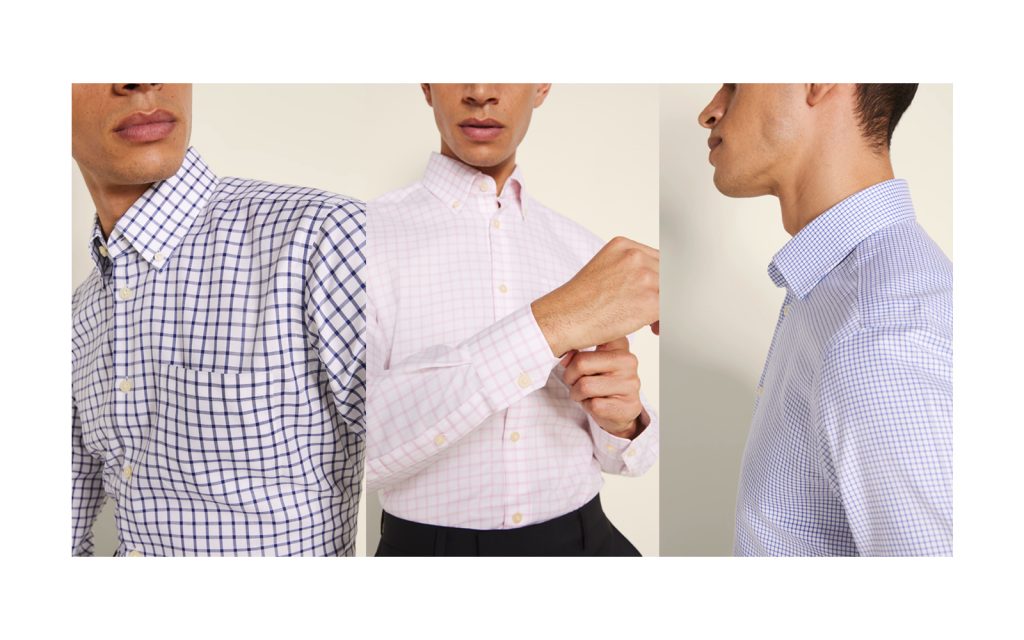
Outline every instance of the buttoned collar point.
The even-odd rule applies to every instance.
[[[777,287],[786,287],[797,299],[802,299],[864,240],[879,230],[900,222],[914,219],[914,211],[907,182],[901,179],[892,179],[871,186],[846,198],[816,217],[787,242],[773,258],[768,268],[768,274]]]
[[[153,269],[160,270],[180,243],[215,191],[219,180],[208,167],[195,149],[190,146],[178,171],[171,177],[153,184],[133,204],[117,222],[108,239],[105,242],[97,219],[91,241],[94,262],[100,267],[102,258],[113,260],[131,246]]]
[[[452,212],[461,212],[472,198],[479,195],[489,195],[501,201],[511,197],[518,203],[521,214],[524,219],[527,211],[521,168],[517,165],[506,182],[501,194],[496,194],[496,182],[492,177],[458,160],[433,151],[429,159],[422,183],[429,192],[436,197]]]

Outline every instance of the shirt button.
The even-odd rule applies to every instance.
[[[764,391],[763,386],[758,386],[756,390],[756,395],[760,397],[761,396],[763,396]]]
[[[142,557],[143,555],[140,551],[132,549],[128,554],[129,557]]]
[[[436,446],[441,446],[445,444],[446,440],[445,436],[441,434],[439,434],[434,438],[434,442]]]
[[[510,436],[510,440],[513,442],[518,442],[520,438],[520,436],[519,432],[513,432]]]
[[[459,208],[461,204],[458,200],[456,200],[451,203],[452,208]]]
[[[627,457],[633,457],[636,455],[636,451],[635,449],[631,449],[626,453]]]
[[[109,252],[106,246],[102,245],[99,245],[98,251],[101,256],[105,257],[109,257]]]
[[[133,472],[131,465],[125,465],[123,469],[123,476],[125,480],[130,480]]]
[[[517,385],[521,388],[525,389],[531,386],[532,381],[530,377],[527,373],[523,372],[518,377],[516,381]]]
[[[153,260],[158,264],[162,264],[165,260],[166,259],[164,254],[162,253],[158,253],[154,256]]]
[[[508,288],[505,284],[501,284],[498,288],[499,292],[503,293],[501,294],[505,294],[508,292]]]
[[[616,449],[615,448],[613,445],[609,444],[607,445],[606,446],[606,450],[610,453],[614,453]]]
[[[479,191],[484,192],[488,191],[489,189],[487,182],[484,180],[482,180],[478,182],[478,187]]]
[[[124,393],[128,393],[132,390],[133,386],[132,381],[126,378],[121,381],[119,385],[119,389]]]
[[[512,515],[512,523],[517,524],[521,523],[522,519],[522,514],[518,512]]]
[[[122,300],[127,300],[131,298],[133,294],[132,290],[128,287],[124,287],[119,291],[119,295]]]
[[[495,218],[492,222],[492,227],[495,229],[500,229],[501,227],[501,223],[499,219]]]
[[[784,316],[788,316],[790,312],[790,306],[791,305],[787,304],[783,306],[783,314]]]

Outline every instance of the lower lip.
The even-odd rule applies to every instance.
[[[175,128],[176,122],[155,122],[144,124],[131,126],[115,131],[121,138],[130,142],[136,142],[138,143],[159,141],[169,136]]]
[[[721,147],[721,143],[720,143],[710,150],[708,158],[710,164],[714,165],[713,158],[715,151],[719,149]]]
[[[460,125],[460,128],[467,137],[475,141],[492,141],[501,135],[503,127],[476,127]]]

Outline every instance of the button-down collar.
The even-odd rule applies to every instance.
[[[907,182],[901,179],[893,179],[872,186],[848,197],[815,218],[794,236],[773,258],[768,269],[769,276],[777,286],[787,288],[797,299],[802,299],[862,241],[877,231],[901,221],[914,219],[914,212]]]
[[[219,181],[193,148],[189,148],[181,166],[174,176],[153,184],[120,218],[105,242],[97,219],[90,242],[93,260],[102,273],[106,259],[113,260],[130,246],[154,268],[159,270],[171,255],[205,206],[216,188]]]
[[[461,211],[470,198],[484,194],[495,195],[496,184],[493,178],[453,158],[434,152],[429,159],[423,180],[424,186],[448,208],[456,212]],[[517,165],[507,181],[498,199],[513,197],[519,204],[522,215],[525,219],[527,208],[524,201],[523,183],[521,170]]]

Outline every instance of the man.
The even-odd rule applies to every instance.
[[[363,462],[364,329],[364,210],[361,202],[316,190],[231,178],[218,178],[188,144],[191,121],[191,85],[135,84],[73,85],[72,151],[96,207],[96,224],[90,243],[95,269],[73,296],[72,554],[92,555],[91,527],[106,494],[114,500],[119,541],[116,555],[352,555]]]
[[[516,149],[526,134],[533,110],[544,103],[550,84],[421,85],[441,135],[441,153],[431,155],[423,180],[372,202],[368,208],[368,487],[379,489],[384,512],[378,555],[640,555],[603,513],[598,496],[603,471],[627,475],[643,474],[657,458],[657,418],[641,404],[636,359],[625,336],[658,320],[658,251],[620,237],[603,247],[597,237],[531,199],[515,160]]]
[[[761,380],[743,462],[736,516],[736,555],[949,555],[952,551],[952,264],[916,221],[907,183],[894,179],[889,150],[894,129],[915,94],[917,85],[877,84],[723,85],[698,118],[710,132],[709,145],[715,185],[725,196],[742,197],[772,194],[780,199],[783,227],[794,237],[772,258],[769,277],[787,291]]]

